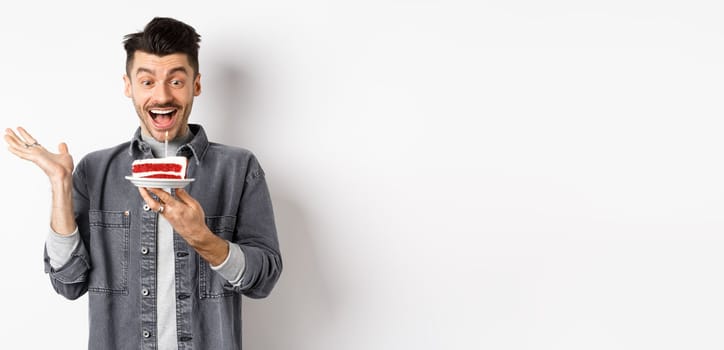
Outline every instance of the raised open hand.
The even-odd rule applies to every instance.
[[[67,181],[72,174],[74,166],[72,158],[65,143],[59,144],[58,149],[59,153],[53,153],[49,151],[41,145],[22,127],[18,127],[18,135],[12,129],[7,129],[4,138],[8,145],[8,150],[20,158],[33,162],[42,169],[50,179],[51,183]]]

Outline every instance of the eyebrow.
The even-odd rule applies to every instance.
[[[188,75],[188,73],[185,67],[181,66],[172,69],[168,72],[168,76],[178,72],[181,72],[187,75]],[[151,69],[142,67],[139,67],[136,71],[136,75],[140,74],[141,73],[147,73],[155,76],[155,72]]]

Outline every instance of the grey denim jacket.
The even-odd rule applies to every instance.
[[[73,198],[76,221],[82,240],[66,264],[57,269],[52,268],[45,252],[45,269],[55,290],[68,299],[75,299],[89,292],[89,349],[156,349],[156,232],[158,213],[144,209],[144,202],[136,187],[124,177],[130,175],[132,160],[153,157],[150,146],[141,140],[139,127],[132,140],[115,147],[90,153],[77,164],[73,176]],[[190,124],[190,129],[195,136],[189,143],[179,148],[178,155],[189,157],[187,177],[196,179],[184,189],[203,206],[208,227],[217,235],[241,247],[246,260],[242,281],[239,286],[233,286],[210,267],[178,234],[174,232],[178,349],[214,350],[241,349],[241,310],[242,294],[255,299],[266,297],[272,290],[282,271],[282,263],[275,226],[272,205],[263,170],[254,155],[248,150],[209,142],[201,125]]]

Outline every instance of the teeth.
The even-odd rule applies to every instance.
[[[158,114],[169,114],[175,111],[173,110],[150,110],[151,113]]]

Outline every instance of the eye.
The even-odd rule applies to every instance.
[[[140,83],[141,86],[143,86],[147,87],[152,85],[154,83],[150,80],[141,80]]]
[[[184,85],[184,81],[183,80],[175,79],[170,81],[170,84],[175,87],[182,87]]]

